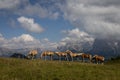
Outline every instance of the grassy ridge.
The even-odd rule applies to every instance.
[[[63,62],[55,61],[45,61],[37,59],[38,60],[28,60],[20,59],[4,58],[0,58],[0,80],[120,80],[120,60],[110,62],[106,63],[103,65],[92,64],[88,63],[74,62],[61,61]]]

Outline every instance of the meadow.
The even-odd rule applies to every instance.
[[[6,58],[0,58],[0,80],[120,80],[120,59],[106,62],[105,63],[104,65],[100,64],[87,63],[83,63],[78,61],[71,62],[73,61],[61,61],[61,62],[56,60],[54,61],[50,61],[48,60],[46,61],[38,59],[30,60],[24,59]]]

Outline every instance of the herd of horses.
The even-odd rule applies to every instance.
[[[105,59],[103,56],[97,55],[92,56],[91,54],[81,53],[73,53],[72,51],[68,50],[64,51],[66,52],[61,52],[47,51],[43,51],[40,56],[40,59],[42,59],[46,60],[48,55],[50,58],[50,60],[53,60],[53,56],[56,55],[57,55],[60,62],[63,56],[65,60],[68,61],[69,61],[68,56],[70,56],[72,62],[74,59],[74,58],[79,59],[81,57],[82,58],[82,62],[85,62],[85,59],[88,59],[90,61],[88,62],[98,63],[96,64],[101,63],[103,64]],[[34,59],[34,58],[38,53],[38,51],[36,50],[32,50],[28,53],[27,58],[30,59]]]

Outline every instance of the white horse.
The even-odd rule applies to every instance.
[[[50,56],[50,59],[53,60],[53,55],[56,54],[52,51],[46,51],[42,52],[40,57],[42,60],[43,55],[46,61],[46,56]]]
[[[38,53],[38,51],[36,50],[31,50],[28,54],[27,58],[30,59],[30,58],[34,59],[34,58]]]
[[[55,52],[55,54],[59,57],[59,61],[61,61],[61,58],[62,56],[65,57],[65,58],[68,62],[68,57],[66,52]]]

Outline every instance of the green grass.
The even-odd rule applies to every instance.
[[[55,61],[44,61],[39,59],[33,60],[18,59],[8,58],[0,58],[0,80],[120,80],[120,60],[118,60],[110,61],[104,64],[105,65],[97,64],[83,63],[79,62],[75,62],[61,61],[63,62]]]

